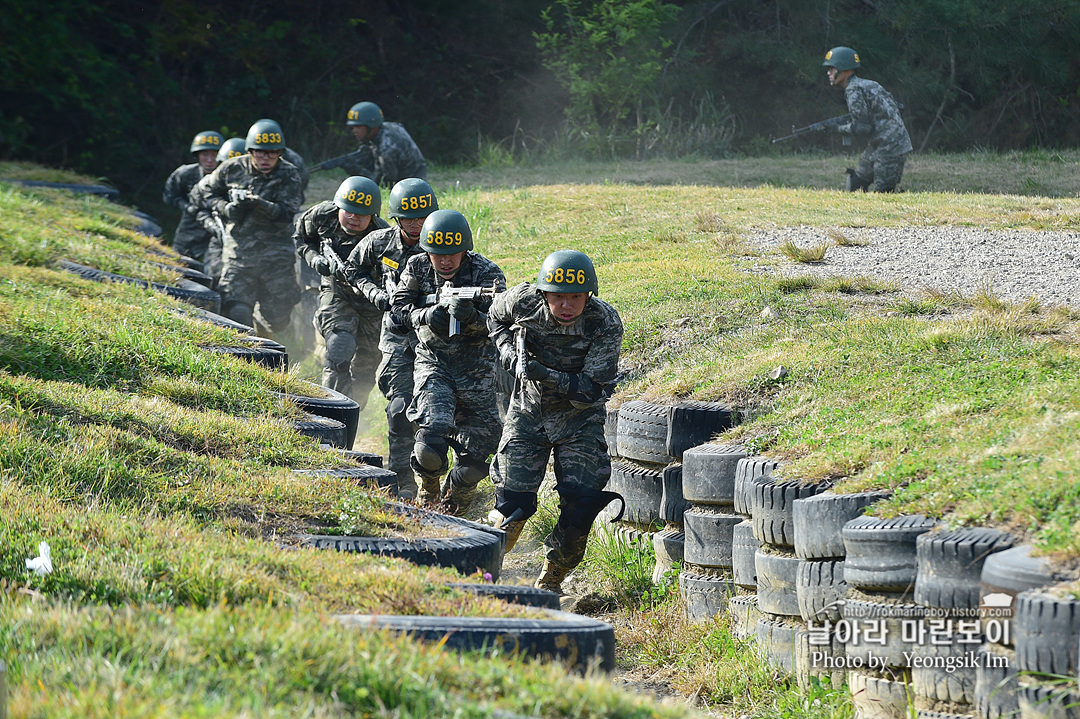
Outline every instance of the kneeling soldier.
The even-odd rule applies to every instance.
[[[612,472],[604,436],[605,404],[617,377],[623,327],[616,309],[597,298],[598,284],[592,261],[580,251],[560,250],[548,256],[541,266],[536,284],[522,283],[494,299],[487,321],[503,366],[517,377],[491,474],[496,487],[496,520],[508,534],[507,553],[513,547],[527,519],[537,510],[537,495],[552,452],[560,512],[557,524],[545,542],[548,551],[536,586],[560,592],[563,578],[583,560],[591,524],[602,509],[620,495],[603,490]]]

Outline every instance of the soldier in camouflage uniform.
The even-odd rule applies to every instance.
[[[197,162],[182,165],[171,173],[164,186],[162,198],[165,203],[176,207],[181,210],[181,216],[175,232],[172,247],[181,254],[203,262],[212,235],[198,222],[197,214],[198,209],[189,202],[189,192],[201,179],[215,170],[219,163],[217,157],[224,140],[222,135],[214,131],[204,131],[196,134],[189,151],[195,155]]]
[[[427,181],[417,178],[408,178],[395,184],[390,193],[388,215],[396,221],[396,226],[370,233],[351,253],[346,264],[353,273],[353,284],[373,305],[383,310],[390,310],[389,296],[399,281],[409,258],[424,253],[418,242],[424,219],[439,207],[434,193]],[[388,401],[386,412],[388,423],[388,468],[397,474],[400,497],[410,499],[416,497],[417,487],[410,459],[417,426],[406,417],[406,410],[413,397],[413,372],[417,339],[415,333],[407,331],[400,318],[391,311],[384,314],[379,346],[382,356],[377,375],[379,389]]]
[[[407,178],[427,179],[426,161],[412,138],[401,124],[384,121],[381,109],[372,102],[361,102],[350,108],[347,117],[347,125],[351,127],[354,136],[360,143],[358,150],[360,156],[344,165],[347,172],[372,178],[378,185],[389,186]]]
[[[297,168],[280,158],[285,145],[281,128],[271,121],[259,121],[249,129],[245,143],[248,153],[225,161],[211,174],[201,180],[190,192],[190,201],[203,210],[216,213],[223,223],[222,274],[219,285],[223,314],[238,322],[253,326],[255,306],[271,332],[283,332],[288,326],[292,308],[300,298],[295,273],[295,258],[290,227],[302,201],[301,178]]]
[[[838,132],[848,135],[869,136],[869,142],[861,156],[856,170],[847,169],[847,190],[852,191],[872,189],[876,192],[893,192],[901,180],[907,154],[913,149],[908,132],[900,115],[899,106],[890,93],[877,83],[857,76],[855,71],[861,66],[858,54],[850,48],[841,46],[829,50],[822,65],[829,68],[827,72],[831,84],[844,90],[851,122],[837,127]]]
[[[384,306],[376,307],[350,284],[351,275],[344,261],[370,232],[390,227],[378,214],[381,204],[381,194],[377,185],[366,177],[350,177],[340,184],[333,201],[325,201],[313,206],[297,219],[294,237],[296,251],[322,278],[314,324],[325,343],[325,358],[321,384],[351,397],[363,408],[375,383],[375,374],[381,355],[378,348],[380,327]]]
[[[447,471],[449,447],[455,448],[455,466],[447,478],[446,506],[450,512],[460,513],[471,504],[476,484],[488,474],[489,457],[497,448],[500,426],[494,391],[496,354],[485,324],[493,293],[505,290],[505,276],[496,264],[472,250],[472,232],[462,213],[443,209],[429,214],[422,227],[419,244],[426,254],[410,257],[391,296],[392,308],[408,329],[416,332],[413,398],[406,415],[418,425],[411,461],[421,485],[418,499],[431,504],[441,497],[440,477]],[[429,302],[427,298],[445,288],[488,288],[490,292],[474,298],[457,297]],[[456,323],[460,323],[460,331],[450,336]]]
[[[584,557],[588,535],[594,519],[618,494],[602,491],[612,473],[604,435],[605,403],[616,381],[623,331],[622,321],[615,309],[595,296],[599,287],[592,262],[584,253],[562,249],[548,256],[541,266],[536,284],[522,283],[494,299],[487,321],[502,365],[517,378],[491,475],[496,487],[496,506],[492,517],[508,534],[506,553],[513,547],[527,519],[537,510],[537,494],[552,454],[561,510],[555,528],[545,541],[547,549],[544,566],[535,586],[560,592],[562,580]]]
[[[224,228],[224,222],[212,212],[199,208],[192,204],[191,207],[196,209],[196,217],[199,224],[209,235],[209,243],[202,261],[204,265],[204,272],[213,278],[215,287],[221,276],[221,257],[224,238],[223,234]],[[246,153],[246,138],[234,137],[223,142],[217,154],[218,165],[229,159],[240,156]]]

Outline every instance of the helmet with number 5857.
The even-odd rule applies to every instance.
[[[405,178],[396,183],[391,190],[389,198],[388,216],[392,218],[424,218],[439,208],[434,192],[430,185],[424,180],[417,178]]]
[[[449,255],[473,249],[473,241],[472,232],[467,220],[461,213],[455,210],[444,209],[432,212],[425,220],[420,234],[419,245],[426,252],[433,254]]]
[[[342,182],[335,194],[334,203],[338,208],[357,215],[378,215],[381,205],[381,191],[377,184],[371,179],[361,176],[352,176]]]
[[[542,291],[568,294],[581,293],[589,293],[598,294],[598,281],[592,261],[584,252],[571,250],[560,250],[547,255],[538,273],[536,286]]]

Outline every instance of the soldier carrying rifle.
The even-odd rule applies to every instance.
[[[367,177],[382,186],[391,186],[406,178],[427,179],[426,162],[421,152],[405,128],[399,123],[385,121],[380,107],[372,102],[361,102],[352,106],[347,114],[347,124],[360,144],[356,151],[326,161],[311,168],[312,172],[341,167],[351,174]]]

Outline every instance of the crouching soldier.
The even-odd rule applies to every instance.
[[[621,319],[614,308],[597,298],[598,284],[592,261],[580,251],[560,250],[549,255],[541,265],[536,284],[522,283],[494,299],[487,321],[502,365],[517,378],[491,473],[497,491],[494,517],[508,535],[506,551],[511,550],[527,520],[537,510],[537,495],[552,452],[560,510],[556,526],[545,542],[548,551],[536,586],[558,592],[566,575],[582,561],[593,520],[607,504],[621,496],[603,490],[612,472],[604,436],[605,404],[616,380],[623,330]]]
[[[505,276],[494,262],[473,251],[472,232],[465,217],[455,210],[437,210],[429,215],[422,226],[419,243],[425,254],[410,257],[391,298],[392,310],[417,337],[414,368],[414,394],[406,417],[418,425],[410,463],[420,481],[419,500],[433,504],[443,496],[440,480],[449,467],[448,453],[451,446],[455,451],[455,465],[447,478],[446,506],[450,512],[461,513],[470,505],[478,482],[488,475],[488,463],[498,444],[500,425],[495,399],[495,349],[489,337],[485,320],[494,295],[505,290]]]

